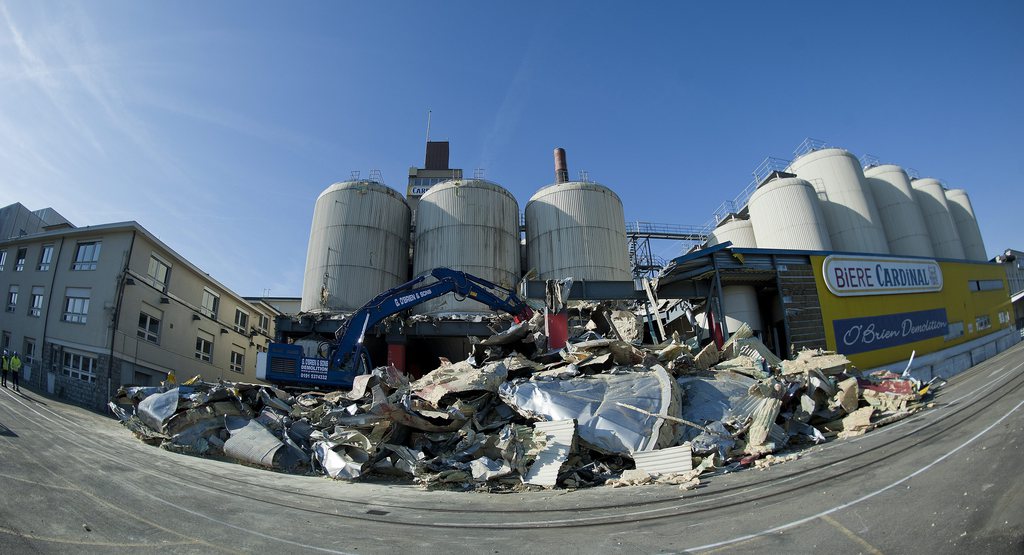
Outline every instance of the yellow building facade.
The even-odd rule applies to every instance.
[[[1015,326],[1004,267],[996,264],[929,260],[925,259],[833,254],[811,256],[820,303],[827,348],[846,354],[859,368],[873,368],[909,359],[912,353],[921,356],[971,342]]]

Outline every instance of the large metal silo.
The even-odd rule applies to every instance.
[[[949,209],[943,186],[938,180],[930,178],[914,179],[911,184],[915,192],[915,198],[920,208],[926,224],[936,257],[963,260],[965,256],[963,246],[951,213]]]
[[[875,201],[886,236],[891,254],[911,256],[934,257],[934,251],[927,226],[915,198],[909,177],[901,167],[889,164],[870,167],[864,171],[867,182]]]
[[[727,325],[730,335],[738,330],[742,324],[746,323],[753,331],[760,332],[763,328],[756,290],[752,285],[730,285],[722,288],[722,301]]]
[[[466,272],[510,289],[514,288],[520,277],[520,233],[518,205],[514,197],[498,184],[481,179],[450,180],[435,185],[421,197],[417,207],[413,273],[416,277],[430,273],[433,268],[444,267]],[[448,313],[474,314],[493,312],[486,306],[473,300],[457,300],[451,294],[422,304],[414,308],[414,313],[433,315]]]
[[[749,219],[744,219],[734,216],[722,220],[709,235],[706,246],[711,246],[724,243],[730,241],[734,247],[747,248],[756,248],[757,246],[753,225]]]
[[[381,292],[407,281],[410,208],[399,193],[376,181],[360,180],[336,183],[325,189],[319,196],[315,204],[308,248],[301,304],[301,311],[321,311],[336,312],[353,311]]]
[[[830,251],[833,247],[818,198],[812,185],[801,178],[777,178],[760,185],[747,202],[758,248],[766,248],[821,251]]]
[[[859,160],[847,150],[836,148],[825,148],[801,156],[792,162],[790,171],[813,185],[821,201],[833,248],[839,251],[885,254],[889,254],[889,247],[874,200],[867,188],[866,181]]]
[[[961,189],[949,189],[945,193],[949,210],[960,237],[966,260],[984,261],[988,260],[979,225],[970,200],[965,190]]]
[[[725,321],[730,336],[739,330],[743,324],[747,324],[751,329],[759,334],[763,331],[761,314],[755,287],[748,285],[728,285],[722,287],[722,306],[724,310]],[[707,313],[702,311],[694,315],[697,325],[705,333],[709,332]]]
[[[578,280],[631,280],[631,275],[623,208],[621,200],[610,188],[592,182],[564,182],[546,186],[535,193],[525,207],[527,262],[529,269],[536,269],[541,280],[571,277]]]

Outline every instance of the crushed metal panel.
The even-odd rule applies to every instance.
[[[577,424],[574,419],[545,422],[538,422],[535,427],[535,434],[543,437],[546,444],[523,478],[524,483],[546,487],[553,487],[557,484],[558,475],[575,446],[576,438]]]
[[[753,336],[753,332],[750,326],[746,323],[742,323],[738,329],[733,332],[722,348],[722,352],[728,354],[733,350],[733,346],[737,344],[738,341],[749,338]]]
[[[313,459],[319,463],[326,474],[335,479],[355,479],[362,475],[364,467],[369,460],[369,454],[357,446],[337,444],[327,441],[320,441],[313,444]]]
[[[285,445],[260,423],[252,419],[235,416],[225,416],[224,424],[231,436],[224,444],[224,451],[227,456],[253,464],[268,467],[285,467],[290,466],[284,461],[275,461],[276,456]]]
[[[759,362],[763,360],[771,367],[778,367],[782,364],[782,360],[776,355],[756,337],[749,337],[751,338],[741,339],[736,342],[740,354],[747,356]]]
[[[179,388],[174,388],[162,393],[153,394],[148,396],[138,404],[137,412],[140,419],[148,426],[156,431],[163,432],[165,424],[170,417],[174,415],[177,410],[179,397]]]
[[[465,424],[466,418],[462,415],[450,413],[451,421],[443,425],[435,424],[426,418],[413,412],[402,404],[390,401],[380,386],[376,385],[372,388],[373,402],[370,408],[371,414],[363,414],[352,416],[353,420],[360,423],[347,425],[373,425],[381,421],[388,420],[394,423],[401,424],[418,430],[430,432],[451,432],[459,429]],[[345,425],[346,418],[338,418],[342,425]]]
[[[636,468],[653,475],[682,473],[693,470],[691,444],[688,442],[678,446],[646,452],[636,453],[633,456]]]
[[[629,342],[638,342],[643,339],[644,331],[644,324],[640,317],[631,312],[623,310],[615,310],[610,312],[609,317],[609,322],[615,329],[622,340]]]
[[[752,415],[752,421],[748,431],[747,444],[745,451],[749,454],[758,454],[773,451],[783,445],[787,437],[784,431],[778,430],[775,421],[780,412],[782,401],[782,397],[786,390],[781,383],[772,380],[760,383],[750,390],[752,395],[762,397],[760,404]],[[781,440],[783,443],[775,443]]]
[[[486,481],[506,476],[512,473],[513,469],[506,461],[499,459],[495,460],[485,456],[474,460],[469,463],[471,473],[475,481]]]
[[[551,381],[508,382],[500,388],[499,393],[504,401],[526,417],[538,420],[577,420],[580,439],[595,449],[607,453],[630,454],[635,452],[652,450],[675,442],[675,424],[657,416],[650,416],[622,406],[618,402],[630,404],[656,415],[674,415],[678,413],[681,397],[679,387],[660,364],[648,370],[598,375]]]
[[[507,380],[508,371],[502,361],[487,364],[479,368],[475,367],[466,360],[458,363],[443,365],[410,385],[410,388],[415,395],[437,406],[443,397],[448,394],[475,391],[496,392],[499,386]]]
[[[520,323],[511,325],[508,329],[483,340],[480,340],[478,344],[485,346],[505,345],[517,343],[521,343],[532,330],[529,320]]]
[[[685,392],[681,417],[690,421],[703,424],[716,421],[745,422],[760,403],[760,399],[749,395],[749,388],[758,382],[748,376],[730,372],[717,372],[711,376],[683,376],[676,380]],[[681,440],[688,440],[695,437],[700,431],[689,427],[680,428]]]

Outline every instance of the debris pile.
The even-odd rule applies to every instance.
[[[590,322],[572,329],[564,349],[547,350],[540,317],[476,343],[470,358],[455,363],[442,359],[438,367],[414,382],[394,367],[380,367],[356,379],[350,391],[292,393],[270,385],[193,380],[172,388],[123,386],[108,406],[143,441],[175,452],[226,459],[280,471],[319,474],[346,480],[385,476],[410,479],[426,487],[492,491],[536,487],[575,488],[606,484],[616,487],[654,483],[696,488],[703,473],[752,466],[763,469],[799,456],[782,452],[840,437],[854,436],[919,411],[930,386],[886,372],[860,375],[841,354],[804,350],[793,360],[779,360],[744,326],[720,347],[712,342],[701,348],[676,336],[659,345],[642,345],[643,327],[631,313],[598,308]]]

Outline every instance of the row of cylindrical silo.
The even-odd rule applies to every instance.
[[[834,148],[828,148],[804,154],[792,162],[790,171],[813,186],[819,199],[832,246],[836,251],[889,254],[890,250],[874,199],[867,185],[863,170],[858,159],[846,150]]]
[[[301,308],[305,312],[343,312],[355,310],[377,294],[405,282],[408,276],[410,210],[404,199],[392,189],[373,181],[352,181],[331,185],[321,194],[316,203],[310,237]],[[444,267],[461,270],[512,290],[521,277],[519,208],[514,196],[499,185],[482,179],[445,181],[432,187],[418,200],[412,266],[412,277],[427,275],[433,268]],[[525,209],[527,262],[540,279],[631,280],[622,200],[610,189],[592,182],[563,182],[544,187],[531,198]],[[492,311],[476,301],[443,296],[415,307],[416,314],[479,313]]]
[[[891,254],[933,257],[934,251],[925,221],[916,201],[910,179],[905,171],[898,166],[887,164],[870,167],[865,171],[866,181],[875,200]]]
[[[962,189],[946,190],[939,181],[929,178],[911,180],[902,168],[887,164],[862,169],[856,157],[844,149],[827,148],[808,153],[794,160],[786,170],[791,174],[776,174],[761,184],[749,199],[749,228],[753,230],[752,241],[757,247],[808,250],[832,250],[846,252],[963,259],[983,261],[987,259],[976,217],[966,193]],[[726,234],[736,245],[751,246],[740,231],[746,225],[727,220],[711,233],[708,244],[716,244]]]

